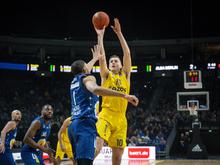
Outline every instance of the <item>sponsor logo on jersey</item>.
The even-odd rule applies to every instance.
[[[110,86],[109,88],[113,90],[118,91],[124,93],[126,93],[126,88],[120,87],[114,87]]]

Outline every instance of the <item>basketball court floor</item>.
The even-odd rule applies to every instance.
[[[128,160],[130,161],[125,160],[123,161],[122,161],[121,165],[220,165],[220,160],[158,160],[154,161],[148,160],[141,160],[143,161],[137,160]],[[103,161],[97,162],[98,161],[94,162],[94,165],[111,165],[111,161]],[[71,165],[71,162],[69,161],[63,161],[61,165]],[[50,163],[49,163],[44,164],[47,165],[54,165]]]

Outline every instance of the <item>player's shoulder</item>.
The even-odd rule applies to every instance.
[[[67,117],[69,118],[66,118],[64,122],[70,123],[71,121],[71,117]]]
[[[31,124],[33,128],[34,127],[37,128],[41,128],[41,126],[43,123],[42,119],[39,117],[38,117],[34,119]]]
[[[42,117],[40,116],[36,117],[32,122],[33,123],[37,122],[42,123],[43,121]]]
[[[8,124],[11,129],[15,129],[16,127],[16,122],[12,120],[10,121],[8,121],[7,124],[7,126]]]
[[[95,81],[96,79],[94,75],[90,74],[89,74],[83,78],[83,81]]]

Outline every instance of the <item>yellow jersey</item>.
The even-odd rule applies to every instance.
[[[68,128],[69,126],[65,129],[64,133],[61,133],[61,137],[62,141],[66,143],[70,143],[68,135]],[[69,124],[68,125],[70,125],[71,121],[71,117],[68,118]]]
[[[125,94],[129,94],[130,90],[130,85],[127,80],[125,73],[123,71],[117,74],[114,74],[114,73],[110,71],[108,75],[108,78],[103,82],[102,87],[103,87],[117,91]],[[125,99],[120,97],[104,96],[102,98],[102,109],[107,109],[114,112],[119,112],[123,114],[127,113],[126,112],[128,101]]]

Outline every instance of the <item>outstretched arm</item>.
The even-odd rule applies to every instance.
[[[13,121],[9,121],[5,126],[1,132],[1,140],[0,149],[0,153],[4,153],[5,149],[5,140],[7,132],[8,132],[16,127],[16,123]]]
[[[122,93],[109,89],[101,87],[96,84],[96,80],[94,76],[88,76],[83,79],[83,82],[85,86],[90,92],[95,94],[97,95],[104,96],[108,96],[121,97],[125,99],[129,102],[133,104],[135,106],[137,106],[139,101],[137,97],[133,95],[129,95]]]
[[[101,30],[99,30],[95,28],[97,34],[98,44],[101,50],[100,51],[101,55],[102,53],[102,58],[99,59],[100,71],[100,75],[102,79],[102,83],[108,76],[109,71],[107,67],[106,57],[105,53],[104,44],[103,40],[104,40],[105,27]]]
[[[93,49],[91,47],[91,49],[93,56],[92,60],[90,60],[87,64],[88,71],[91,72],[92,69],[95,63],[99,60],[99,56],[98,55],[93,53]],[[94,48],[95,50],[95,45]]]
[[[130,75],[132,63],[131,64],[131,59],[130,50],[124,37],[121,31],[121,26],[119,21],[116,17],[114,20],[114,26],[111,26],[111,27],[116,34],[120,42],[123,52],[123,68],[122,68],[126,75],[127,79],[131,80],[130,79]]]

